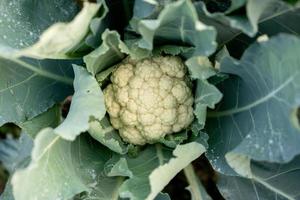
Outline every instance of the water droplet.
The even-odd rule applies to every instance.
[[[273,140],[271,138],[269,141],[269,144],[273,144]]]

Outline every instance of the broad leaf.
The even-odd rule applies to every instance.
[[[203,18],[205,23],[212,24],[210,25],[215,25],[220,33],[221,37],[225,37],[233,35],[239,30],[248,35],[252,37],[257,33],[258,29],[258,25],[259,20],[268,9],[273,8],[272,4],[279,2],[276,0],[263,0],[265,1],[257,0],[251,0],[249,1],[241,0],[235,7],[234,3],[232,4],[235,8],[240,7],[245,4],[245,8],[246,14],[240,14],[237,12],[231,12],[233,8],[229,8],[227,12],[225,13],[218,12],[214,13],[210,13],[207,9],[204,3],[200,1],[195,3],[195,6],[199,15],[200,19]],[[228,27],[234,28],[232,29],[228,28]]]
[[[78,51],[82,50],[79,48],[82,48],[80,43],[85,37],[88,34],[90,26],[90,22],[97,13],[99,9],[100,5],[91,3],[85,3],[83,8],[79,14],[69,23],[57,23],[53,25],[49,28],[42,34],[37,42],[31,46],[17,53],[17,55],[21,55],[26,56],[38,58],[64,58],[77,57],[78,55]],[[96,23],[101,24],[101,21]]]
[[[99,1],[99,4],[85,2],[81,11],[79,13],[79,7],[75,2],[70,0],[64,1],[59,0],[52,3],[43,0],[36,3],[30,0],[26,0],[22,2],[15,0],[9,2],[5,0],[0,6],[3,13],[0,17],[0,32],[3,36],[0,40],[0,53],[4,55],[23,56],[39,58],[68,58],[79,57],[96,45],[100,45],[100,39],[94,34],[101,34],[107,26],[107,24],[104,19],[107,13],[107,8],[104,1]]]
[[[107,149],[95,142],[86,134],[79,137],[73,142],[64,140],[55,134],[53,130],[49,128],[41,131],[37,136],[34,142],[34,148],[32,153],[31,162],[27,168],[18,171],[13,175],[12,182],[14,196],[16,200],[41,199],[49,200],[58,199],[70,199],[77,194],[85,191],[89,193],[96,189],[99,193],[98,199],[112,199],[117,183],[117,179],[111,178],[106,178],[102,172],[105,162],[109,159],[111,154]]]
[[[262,18],[259,23],[259,30],[255,38],[249,37],[245,34],[241,34],[241,32],[236,32],[232,35],[228,34],[228,38],[222,38],[225,40],[220,41],[220,45],[226,44],[227,47],[233,57],[240,57],[242,53],[251,44],[259,37],[263,35],[274,36],[280,33],[286,33],[298,35],[300,34],[300,29],[298,23],[300,19],[299,13],[300,9],[299,7],[294,8],[287,5],[282,2],[277,2],[276,4],[272,4],[272,8],[268,9]]]
[[[59,0],[52,2],[53,1],[41,0],[37,1],[29,0],[2,0],[0,4],[0,8],[1,12],[0,17],[0,50],[1,54],[13,49],[21,49],[29,46],[35,43],[44,30],[46,30],[48,27],[57,22],[67,22],[71,20],[77,13],[79,9],[78,5],[72,0]]]
[[[261,160],[273,162],[287,162],[291,160],[300,153],[299,143],[300,137],[300,131],[295,112],[298,108],[300,104],[299,92],[300,86],[300,57],[298,56],[300,51],[300,39],[294,36],[285,34],[282,34],[267,41],[256,43],[247,49],[240,61],[234,60],[230,58],[224,59],[221,65],[221,71],[236,76],[233,76],[222,83],[219,89],[223,92],[224,96],[223,100],[217,110],[209,113],[209,118],[207,126],[207,131],[210,137],[209,142],[210,148],[207,154],[213,165],[217,170],[227,174],[235,174],[227,165],[224,156],[228,152],[247,156],[255,160]]]
[[[64,98],[72,93],[73,71],[70,61],[44,60],[35,60],[26,58],[20,59],[9,59],[0,56],[0,126],[8,122],[13,122],[18,124],[31,119],[45,111],[57,102],[61,102]]]
[[[220,175],[219,180],[217,184],[220,191],[226,199],[231,199],[235,200],[242,199],[258,199],[280,199],[284,200],[299,199],[299,185],[300,169],[299,167],[300,157],[298,156],[290,162],[285,164],[279,164],[264,162],[251,162],[248,160],[239,156],[232,158],[231,162],[236,162],[235,168],[241,172],[242,168],[247,169],[242,171],[247,173],[248,178],[232,176]],[[240,175],[246,175],[244,172]]]
[[[104,97],[101,89],[95,78],[87,72],[87,70],[79,66],[75,65],[73,66],[75,74],[74,86],[75,92],[72,98],[71,106],[67,117],[62,124],[55,129],[55,133],[59,135],[63,138],[69,140],[74,140],[79,134],[88,130],[89,128],[89,123],[92,117],[97,120],[101,120],[104,116],[106,112],[104,101]]]

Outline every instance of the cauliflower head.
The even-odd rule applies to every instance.
[[[129,143],[139,145],[143,145],[147,143],[153,143],[166,135],[179,131],[189,126],[194,118],[192,105],[194,101],[191,90],[187,85],[186,68],[180,58],[175,56],[158,56],[139,61],[135,61],[128,58],[121,62],[111,76],[111,83],[104,90],[105,103],[110,119],[111,123],[114,128],[119,130],[119,133],[123,140]]]

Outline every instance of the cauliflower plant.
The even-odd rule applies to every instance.
[[[194,118],[192,105],[194,101],[191,90],[187,84],[186,69],[182,61],[179,57],[171,56],[160,56],[142,60],[137,62],[128,58],[121,62],[115,71],[111,74],[111,84],[107,86],[104,92],[106,108],[109,114],[111,123],[114,128],[119,130],[120,135],[123,140],[132,144],[141,145],[148,143],[153,143],[168,134],[177,132],[189,126]]]

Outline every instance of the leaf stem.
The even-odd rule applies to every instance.
[[[196,200],[203,200],[200,189],[199,188],[199,183],[197,175],[195,173],[193,165],[190,163],[188,166],[183,169],[185,175],[190,186],[190,191],[192,195],[193,198],[191,199]]]
[[[162,152],[162,148],[160,144],[156,144],[155,147],[156,147],[157,155],[159,163],[159,165],[163,165],[164,163],[164,157]]]

